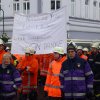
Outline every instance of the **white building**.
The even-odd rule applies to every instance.
[[[81,40],[92,41],[96,41],[100,40],[100,0],[0,0],[0,8],[3,9],[4,13],[4,29],[7,34],[11,37],[12,33],[13,26],[13,22],[14,14],[17,13],[31,14],[46,13],[56,10],[64,6],[66,6],[66,33],[67,33],[66,37],[70,39],[77,39],[83,41]],[[0,34],[2,34],[3,28],[2,11],[0,11],[0,19],[1,17],[0,24]]]

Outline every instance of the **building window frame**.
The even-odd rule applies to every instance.
[[[0,1],[0,9],[2,9],[1,6],[1,0]],[[1,17],[1,13],[0,11],[0,15]],[[0,18],[0,20],[1,20],[1,19]]]
[[[76,0],[71,0],[71,15],[73,18],[76,14]]]
[[[29,14],[30,12],[30,0],[23,0],[23,13],[25,14]]]
[[[61,6],[61,0],[51,0],[51,10],[56,10],[60,8]]]
[[[0,10],[1,8],[1,0],[0,1]]]
[[[97,3],[99,3],[95,0],[93,2],[93,19],[95,19],[96,21],[97,17]]]
[[[90,2],[90,0],[85,0],[85,18],[89,18],[90,6],[89,8]]]
[[[75,0],[71,0],[71,2],[75,2]]]
[[[94,7],[98,6],[97,5],[97,1],[94,1],[93,4]]]
[[[13,0],[13,11],[15,12],[19,12],[20,8],[20,1],[18,0]]]
[[[85,5],[89,5],[89,0],[85,0]]]
[[[100,19],[100,1],[99,3],[99,21]]]

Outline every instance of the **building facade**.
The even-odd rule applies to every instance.
[[[99,41],[100,39],[100,0],[0,0],[0,8],[3,9],[4,13],[4,29],[5,33],[7,33],[9,37],[12,37],[13,24],[14,14],[17,13],[22,13],[28,15],[28,14],[32,14],[47,13],[52,12],[62,7],[66,7],[66,37],[69,39],[80,41],[80,40],[90,41]],[[0,11],[0,34],[2,34],[3,30],[3,20],[2,15],[3,13],[1,9]]]

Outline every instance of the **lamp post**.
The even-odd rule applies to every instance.
[[[4,10],[2,9],[0,9],[1,12],[2,10],[3,16],[3,35],[4,33]]]
[[[0,38],[6,43],[7,42],[8,42],[9,37],[8,36],[5,32],[4,27],[4,10],[2,9],[0,9],[0,12],[1,10],[3,14],[2,18],[3,16],[3,32]]]

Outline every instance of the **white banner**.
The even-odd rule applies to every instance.
[[[67,37],[66,29],[65,24],[66,26],[65,15],[65,9],[63,8],[59,10],[52,13],[47,14],[35,15],[28,16],[16,14],[14,18],[13,36],[12,39],[12,46],[11,53],[14,54],[24,54],[24,51],[26,47],[33,47],[36,51],[37,54],[43,54],[50,53],[52,52],[54,47],[57,46],[65,47],[64,48],[66,51],[66,45],[67,45],[66,41]]]

